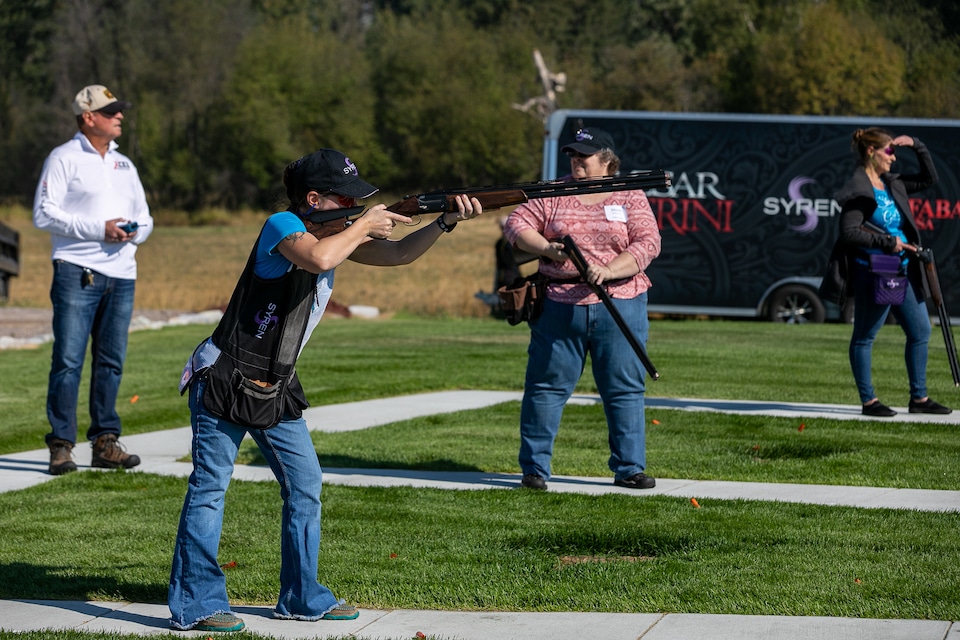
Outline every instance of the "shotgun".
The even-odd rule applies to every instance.
[[[589,286],[600,299],[611,315],[640,360],[646,370],[654,380],[659,379],[660,375],[632,330],[627,324],[603,286],[587,282]],[[566,252],[583,279],[587,281],[587,271],[588,265],[582,253],[571,236],[567,235],[562,238]]]
[[[957,351],[952,332],[950,317],[946,309],[941,289],[937,270],[932,249],[923,249],[918,247],[917,256],[924,266],[923,272],[934,304],[937,308],[940,323],[952,376],[955,386],[960,387],[960,362],[958,358]]]
[[[590,180],[570,181],[542,181],[457,189],[446,189],[407,196],[386,208],[390,211],[411,217],[419,214],[440,213],[457,210],[456,196],[462,194],[477,198],[484,210],[492,210],[521,204],[533,199],[571,195],[636,190],[659,189],[671,187],[670,177],[662,170],[633,171],[629,176],[600,178]],[[313,222],[320,223],[343,218],[350,218],[362,214],[366,206],[313,212],[306,217]]]
[[[948,361],[955,386],[960,386],[960,363],[951,327],[950,317],[946,309],[938,274],[932,249],[916,246],[916,256],[924,266],[922,272],[934,305],[937,309],[939,320],[947,354]],[[862,226],[866,230],[876,234],[889,235],[882,228],[869,221],[865,221]]]

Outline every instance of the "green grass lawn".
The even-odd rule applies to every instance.
[[[456,492],[406,488],[354,488],[327,486],[324,490],[324,540],[321,556],[321,578],[339,595],[363,607],[491,610],[680,612],[936,619],[960,619],[960,540],[960,515],[711,499],[698,510],[685,499],[636,495],[589,496],[502,490]],[[172,546],[186,480],[135,473],[75,473],[26,490],[0,494],[0,598],[164,601]],[[906,423],[845,421],[788,419],[648,409],[648,463],[654,477],[957,489],[958,443],[955,427]],[[521,390],[526,358],[527,329],[489,320],[397,319],[372,321],[324,321],[298,364],[308,397],[316,405],[449,389]],[[849,325],[789,326],[764,323],[654,320],[648,349],[663,378],[647,384],[649,396],[841,403],[857,404],[846,354]],[[518,403],[512,402],[482,409],[416,419],[363,431],[313,436],[323,465],[417,469],[473,469],[516,472]],[[184,426],[190,417],[175,388],[183,362],[211,327],[182,327],[132,333],[120,408],[127,434]],[[229,493],[221,561],[237,563],[227,576],[233,602],[268,604],[277,596],[279,495],[273,483],[234,482]],[[0,400],[5,416],[0,453],[41,448],[46,426],[43,409],[49,353],[48,344],[35,350],[0,352]],[[554,461],[554,473],[608,477],[605,423],[599,406],[570,406],[565,413]],[[908,398],[901,332],[885,326],[875,349],[875,383],[884,402],[903,406]],[[948,405],[957,403],[941,343],[931,342],[930,395]],[[578,391],[596,392],[588,368]],[[257,461],[253,451],[244,448],[244,460]]]
[[[659,478],[846,485],[956,490],[960,478],[960,443],[955,425],[870,422],[732,415],[718,413],[647,409],[648,473]],[[482,409],[414,419],[366,430],[337,433],[312,433],[323,467],[345,467],[517,473],[519,401]],[[556,443],[553,465],[554,475],[613,477],[608,468],[607,429],[601,405],[568,405]],[[241,461],[264,464],[254,443],[248,440],[242,446]]]
[[[309,401],[318,405],[449,389],[522,390],[528,335],[526,324],[512,327],[503,322],[484,319],[446,319],[398,318],[390,320],[324,320],[297,364]],[[647,352],[663,376],[648,383],[648,396],[858,404],[847,356],[850,326],[835,324],[792,326],[746,321],[654,320]],[[184,426],[189,423],[189,411],[176,389],[182,366],[198,342],[210,334],[211,326],[190,326],[132,333],[118,408],[127,434]],[[44,407],[51,345],[29,350],[0,352],[0,408],[4,413],[4,427],[0,432],[0,454],[38,448],[47,429]],[[892,406],[905,406],[909,395],[902,356],[904,340],[897,326],[887,326],[882,330],[874,352],[874,380],[880,399]],[[958,392],[952,383],[942,342],[936,334],[931,341],[928,375],[931,396],[947,404],[957,404]],[[588,366],[577,391],[587,393],[596,392]],[[85,374],[80,398],[87,395]]]
[[[592,496],[509,490],[453,491],[406,488],[356,488],[328,486],[324,489],[324,541],[321,556],[321,579],[340,595],[363,607],[485,610],[671,612],[958,619],[960,603],[955,587],[960,578],[958,537],[959,515],[710,499],[697,510],[688,500],[659,496],[608,495]],[[184,489],[183,479],[114,472],[75,474],[19,492],[0,495],[5,546],[0,553],[0,598],[165,601],[171,548]],[[275,602],[279,567],[279,500],[275,484],[237,481],[229,490],[220,559],[227,568],[229,594],[233,602],[268,604]]]

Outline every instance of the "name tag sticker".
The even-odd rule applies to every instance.
[[[619,222],[627,222],[627,217],[626,210],[623,205],[605,205],[604,209],[606,218],[608,221]]]

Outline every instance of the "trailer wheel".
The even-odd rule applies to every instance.
[[[823,303],[812,289],[802,285],[789,285],[776,290],[770,298],[767,317],[770,321],[791,324],[814,323],[821,323],[825,321],[826,311]]]

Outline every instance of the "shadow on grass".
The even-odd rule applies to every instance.
[[[545,532],[530,536],[515,537],[507,542],[508,547],[519,550],[531,549],[540,550],[547,550],[559,556],[570,557],[609,558],[614,557],[646,560],[688,552],[701,544],[695,537],[682,533],[676,534],[665,532],[658,534],[644,535],[642,539],[638,538],[635,532],[626,533],[589,530],[571,530],[560,532]]]
[[[328,454],[318,454],[318,458],[323,469],[331,468],[403,470],[454,472],[483,472],[482,468],[447,459],[426,460],[414,462],[404,462],[393,460],[371,459],[346,455]],[[266,462],[259,450],[254,454],[250,455],[248,459],[244,460],[245,464],[265,466]]]
[[[317,454],[322,466],[326,468],[364,468],[456,472],[480,472],[484,470],[474,465],[470,465],[447,459],[425,460],[412,463],[405,462],[360,458],[344,455]]]
[[[860,449],[850,446],[844,446],[826,443],[795,442],[797,443],[775,443],[763,445],[755,445],[746,452],[750,457],[758,461],[771,460],[817,460],[847,454],[856,453]]]
[[[66,565],[56,566],[21,563],[0,564],[0,599],[37,600],[112,600],[132,602],[165,602],[167,595],[167,585],[137,584],[118,581],[114,578],[94,575],[83,575],[76,569]],[[128,566],[132,573],[137,573],[138,567]]]

